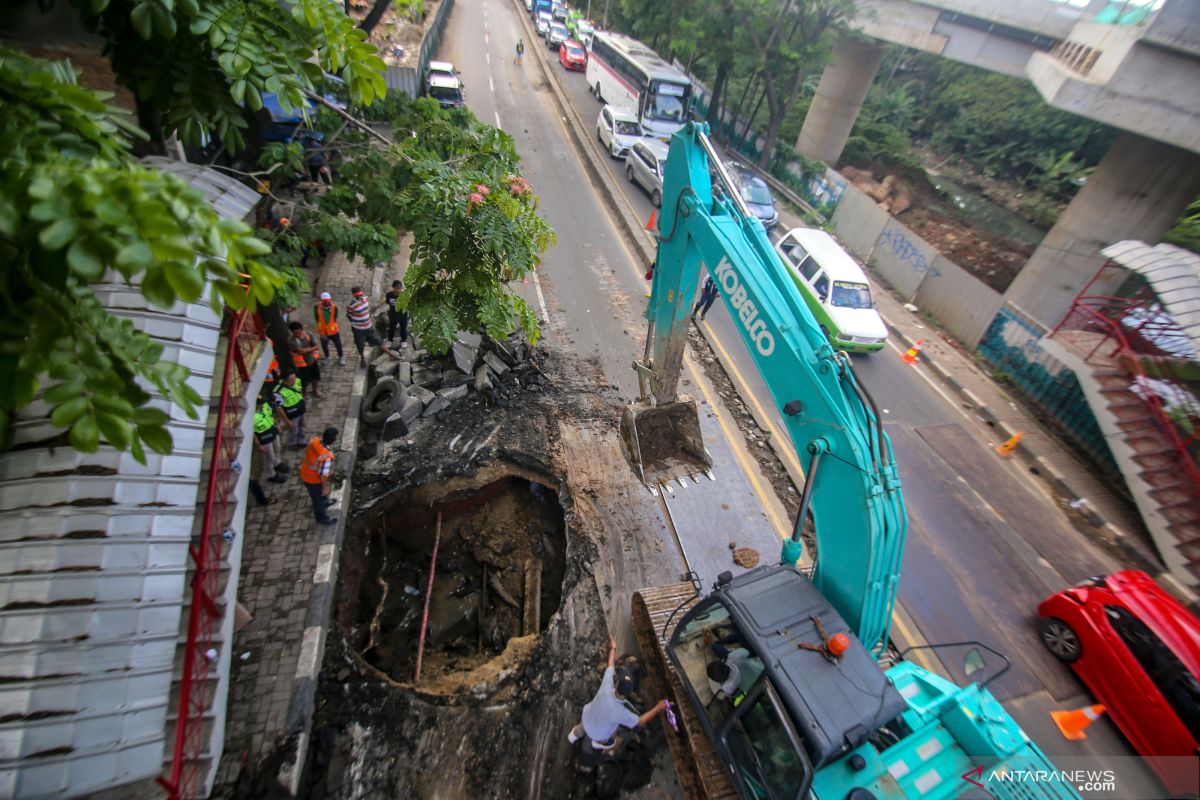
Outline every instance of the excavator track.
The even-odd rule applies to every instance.
[[[666,655],[667,640],[672,630],[663,631],[669,620],[674,626],[700,598],[691,582],[660,587],[644,588],[634,593],[632,603],[632,620],[651,692],[669,699],[679,724],[678,732],[666,725],[666,734],[683,794],[689,800],[724,800],[738,797],[724,764],[714,748]]]

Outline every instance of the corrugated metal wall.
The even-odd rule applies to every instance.
[[[442,0],[437,9],[433,20],[428,28],[422,41],[415,66],[411,67],[389,66],[384,76],[389,90],[404,92],[411,98],[415,98],[420,94],[423,76],[439,45],[446,21],[453,6],[454,0]]]

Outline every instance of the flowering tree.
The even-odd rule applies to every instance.
[[[371,263],[389,260],[396,251],[396,230],[410,230],[414,240],[401,303],[410,313],[413,330],[432,353],[448,350],[458,331],[484,329],[492,336],[503,336],[520,326],[534,342],[539,334],[536,316],[513,289],[537,267],[542,253],[555,241],[554,233],[538,214],[538,201],[527,181],[518,174],[518,158],[511,138],[501,130],[481,123],[466,109],[444,110],[428,97],[413,102],[400,95],[369,109],[370,116],[385,122],[395,135],[395,142],[384,146],[360,129],[345,129],[344,120],[323,110],[313,123],[329,132],[342,131],[332,146],[340,155],[334,189],[297,208],[292,226],[326,242],[328,246]],[[278,147],[265,155],[268,164],[285,157]]]

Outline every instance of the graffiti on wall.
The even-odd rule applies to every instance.
[[[932,264],[922,251],[916,247],[906,234],[905,230],[893,227],[885,230],[879,240],[887,244],[891,252],[901,263],[908,264],[913,270],[919,274],[929,273],[934,278],[940,277],[941,273]]]

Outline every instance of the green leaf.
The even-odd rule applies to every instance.
[[[89,401],[87,397],[81,395],[68,400],[54,408],[50,418],[53,425],[62,428],[69,428],[89,410]]]
[[[133,9],[131,16],[131,21],[137,34],[144,40],[149,40],[152,34],[154,22],[149,0],[144,0]],[[94,451],[94,448],[89,452]]]
[[[187,302],[193,302],[201,296],[204,286],[204,282],[198,270],[192,265],[183,266],[172,262],[163,263],[163,272],[169,284],[179,298]]]
[[[121,249],[116,256],[115,263],[118,268],[128,276],[146,269],[152,265],[154,261],[150,247],[143,241],[138,240]]]
[[[52,405],[58,405],[74,398],[78,397],[83,393],[84,385],[82,381],[76,380],[56,384],[47,389],[43,396],[46,402]]]
[[[173,440],[169,431],[164,426],[144,425],[138,425],[138,433],[145,445],[155,452],[164,455],[170,454],[173,449]]]
[[[132,429],[128,421],[121,417],[106,413],[99,413],[96,418],[100,432],[108,442],[115,448],[122,451],[128,448],[131,439]]]
[[[132,420],[136,425],[157,426],[165,426],[169,420],[168,414],[160,409],[152,406],[140,406],[133,411],[132,416]]]
[[[39,233],[39,241],[47,250],[56,251],[62,249],[78,234],[78,225],[74,218],[58,219],[46,227]]]
[[[143,295],[152,303],[163,308],[168,308],[174,303],[176,296],[162,268],[150,268],[143,273],[141,287]]]
[[[132,437],[130,450],[131,454],[138,463],[144,465],[147,463],[146,454],[136,429]]]
[[[69,249],[67,255],[67,260],[70,267],[78,276],[88,281],[98,280],[104,274],[105,264],[89,236],[75,240]]]
[[[70,429],[68,440],[73,448],[82,452],[89,453],[95,452],[98,448],[99,442],[99,429],[95,417],[89,414],[79,418]]]

